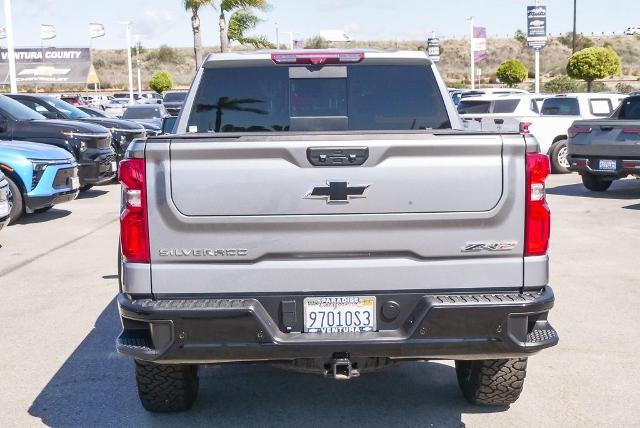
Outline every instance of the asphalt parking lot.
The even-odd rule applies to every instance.
[[[270,367],[241,365],[207,368],[202,372],[199,398],[191,412],[175,415],[154,415],[145,412],[137,401],[132,362],[114,352],[114,341],[120,327],[114,300],[117,289],[118,185],[95,188],[73,202],[61,205],[44,214],[24,217],[21,222],[0,232],[0,324],[3,332],[0,365],[0,426],[174,426],[178,425],[239,426],[480,426],[484,427],[543,426],[637,426],[640,416],[638,386],[640,326],[638,267],[640,242],[640,179],[615,182],[610,191],[600,195],[585,191],[576,175],[552,176],[549,183],[549,199],[552,210],[551,281],[556,293],[556,306],[549,317],[560,335],[560,345],[531,358],[524,392],[519,401],[509,408],[480,408],[467,405],[459,392],[451,362],[410,363],[348,382],[338,382],[311,375],[298,375]]]

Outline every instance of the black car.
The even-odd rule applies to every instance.
[[[29,141],[49,144],[63,148],[74,155],[78,163],[81,189],[86,190],[94,185],[104,184],[110,181],[115,177],[117,164],[116,155],[111,145],[111,134],[105,127],[84,121],[56,120],[49,119],[19,102],[4,95],[0,95],[0,139]]]
[[[92,117],[105,118],[112,118],[117,119],[117,117],[103,110],[97,108],[91,107],[81,106],[77,108]],[[142,122],[137,122],[145,128],[146,134],[148,136],[154,136],[158,135],[162,133],[161,127],[154,125],[150,123]]]
[[[163,119],[171,116],[163,105],[153,104],[136,104],[132,105],[129,105],[122,115],[123,119],[131,120],[139,123],[161,128],[162,126]]]
[[[186,98],[187,92],[183,91],[169,91],[171,92],[166,92],[163,99],[163,103],[169,114],[176,117],[179,113]]]
[[[143,126],[135,122],[107,117],[94,117],[66,102],[53,96],[21,94],[13,94],[8,96],[50,119],[64,119],[90,122],[106,127],[111,133],[112,141],[112,145],[118,157],[118,160],[122,159],[125,151],[131,141],[136,138],[141,138],[145,136],[146,132]]]

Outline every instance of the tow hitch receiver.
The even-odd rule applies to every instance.
[[[325,376],[332,377],[337,380],[347,380],[360,375],[359,371],[353,368],[350,358],[335,358],[331,365],[331,370],[325,370]]]

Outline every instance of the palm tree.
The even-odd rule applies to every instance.
[[[243,32],[253,27],[258,23],[258,18],[251,13],[253,9],[262,10],[266,10],[270,7],[266,0],[220,0],[217,5],[214,4],[219,14],[220,48],[222,52],[228,52],[229,37],[228,30],[235,30],[240,28]],[[231,25],[227,26],[227,14],[231,15],[230,23],[238,22],[246,24],[242,27],[236,25],[235,29]],[[258,43],[265,42],[265,37],[255,39]],[[235,20],[232,16],[240,12],[242,16]],[[247,27],[246,23],[253,24]],[[245,37],[242,33],[240,36]]]
[[[192,13],[191,21],[194,40],[194,53],[196,70],[202,62],[202,44],[200,30],[200,19],[198,13],[200,8],[212,4],[214,0],[183,0],[183,5],[187,11],[191,11]]]

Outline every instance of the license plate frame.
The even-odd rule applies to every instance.
[[[606,159],[602,159],[598,160],[598,168],[599,170],[608,171],[613,171],[617,170],[617,162],[616,160]]]
[[[303,332],[313,334],[336,334],[353,333],[358,334],[377,331],[377,312],[375,296],[314,296],[303,299]]]

